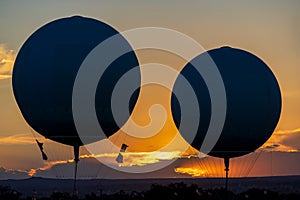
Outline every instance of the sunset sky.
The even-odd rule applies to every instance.
[[[203,1],[195,0],[183,2],[178,0],[161,2],[156,0],[147,2],[137,0],[119,1],[69,1],[59,0],[50,2],[29,0],[25,1],[4,0],[0,2],[0,158],[0,179],[15,178],[23,178],[32,175],[48,177],[70,177],[72,173],[69,169],[73,167],[72,158],[72,148],[46,140],[39,133],[34,133],[24,120],[16,104],[12,90],[11,80],[11,74],[15,58],[24,41],[36,30],[43,25],[56,19],[76,15],[80,15],[93,18],[107,23],[119,31],[142,27],[162,27],[176,30],[193,38],[207,50],[224,46],[229,46],[244,49],[251,52],[261,58],[271,69],[277,78],[281,89],[283,102],[281,118],[275,132],[268,142],[256,153],[232,161],[232,176],[239,176],[300,175],[300,50],[300,2],[296,0],[281,1],[277,0],[253,1]],[[106,140],[98,142],[103,148],[98,155],[91,155],[83,149],[79,169],[82,177],[121,178],[212,176],[222,176],[224,167],[221,159],[207,157],[199,159],[193,156],[197,154],[196,150],[190,148],[184,153],[182,147],[185,142],[176,133],[176,129],[171,119],[171,114],[168,105],[170,94],[163,87],[147,86],[142,89],[142,94],[138,102],[133,118],[139,125],[147,125],[150,121],[147,111],[152,104],[159,103],[165,106],[166,110],[167,122],[159,134],[149,139],[135,139],[120,132],[109,139],[119,147],[123,142],[129,145],[128,152],[121,167],[115,161],[118,152],[117,148],[113,149]],[[184,65],[185,61],[169,53],[151,50],[142,50],[137,52],[140,63],[144,64],[155,61],[172,67],[180,70]],[[146,174],[126,174],[133,169],[152,167],[152,165],[173,161],[168,167]],[[41,158],[40,152],[35,142],[35,137],[44,142],[45,150],[49,157],[49,162],[44,162]],[[115,169],[111,169],[97,162],[95,157],[113,165]],[[175,143],[163,150],[159,149],[175,137]],[[255,163],[253,170],[247,169]],[[154,114],[158,121],[160,115]]]

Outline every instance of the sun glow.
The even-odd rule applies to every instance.
[[[180,168],[176,168],[173,170],[177,173],[186,174],[193,176],[191,177],[205,177],[209,175],[207,171],[202,169],[197,168],[183,167],[178,167]]]
[[[288,151],[288,152],[295,153],[299,152],[299,151],[295,149],[291,149],[289,150]]]
[[[179,151],[176,151],[172,152],[125,152],[121,154],[125,157],[122,163],[118,163],[116,160],[118,153],[111,153],[95,154],[97,155],[92,154],[88,154],[80,155],[79,159],[83,161],[80,162],[88,161],[88,159],[98,159],[102,162],[112,164],[121,167],[139,166],[140,167],[150,164],[154,164],[163,161],[175,159],[181,157],[181,152]],[[72,163],[75,161],[72,159],[66,159],[68,160],[46,161],[44,162],[44,166],[40,168],[35,169],[31,169],[27,172],[29,176],[34,176],[36,175],[38,171],[42,171],[49,170],[55,166],[58,165],[70,163]]]
[[[12,78],[11,77],[11,75],[14,62],[16,54],[13,50],[8,50],[4,44],[0,44],[0,79]]]

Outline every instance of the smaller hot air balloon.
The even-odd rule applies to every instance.
[[[208,88],[203,78],[191,63],[195,62],[205,64],[208,54],[217,67],[223,80],[227,99],[226,106],[227,106],[225,123],[219,138],[213,149],[207,154],[216,157],[223,158],[224,160],[226,174],[228,174],[229,166],[229,159],[247,154],[253,152],[267,141],[272,134],[278,122],[281,111],[281,95],[279,86],[275,77],[270,69],[261,59],[249,52],[239,49],[226,47],[213,49],[199,55],[187,64],[180,73],[186,78],[193,89],[197,97],[200,111],[200,116],[199,127],[195,137],[191,144],[195,149],[200,149],[206,136],[211,117],[211,101]],[[178,128],[180,124],[180,108],[179,104],[173,96],[172,99],[172,112],[175,124]],[[179,89],[183,83],[177,80],[173,88],[180,93]],[[182,133],[183,138],[190,134],[188,133]]]

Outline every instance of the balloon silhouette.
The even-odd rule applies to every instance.
[[[268,140],[272,134],[278,122],[281,111],[281,95],[279,86],[276,79],[271,71],[263,61],[254,55],[244,50],[227,47],[214,49],[200,55],[193,59],[191,63],[196,59],[200,60],[205,58],[205,54],[209,54],[215,63],[220,73],[224,83],[227,101],[227,107],[225,123],[219,139],[213,148],[208,154],[212,156],[229,159],[229,158],[241,156],[252,152],[258,148]],[[198,131],[191,145],[196,149],[200,149],[206,135],[210,121],[211,113],[211,102],[207,86],[202,77],[189,62],[183,69],[181,73],[189,82],[196,94],[200,110],[200,118]],[[172,98],[172,111],[174,122],[178,128],[180,124],[180,108],[173,95]],[[180,82],[176,81],[173,88],[180,87]],[[182,133],[183,137],[190,133]]]
[[[226,116],[223,129],[217,142],[208,154],[215,157],[223,158],[226,175],[225,189],[228,190],[228,175],[230,158],[241,156],[253,152],[268,140],[272,134],[278,122],[281,111],[281,95],[279,86],[275,77],[266,64],[260,59],[254,55],[244,50],[227,47],[215,49],[201,54],[188,63],[181,72],[192,87],[196,95],[200,111],[200,118],[196,135],[190,145],[199,150],[203,144],[210,123],[211,115],[211,102],[208,88],[203,78],[191,63],[199,63],[206,64],[207,54],[209,54],[217,67],[223,80],[226,93],[227,103]],[[180,127],[181,113],[180,105],[173,94],[171,100],[172,113],[174,121],[177,127]],[[180,92],[181,79],[177,79],[173,89]],[[189,140],[189,133],[181,133],[183,137]]]
[[[74,17],[58,19],[43,26],[33,33],[24,43],[17,56],[14,66],[12,83],[15,97],[22,114],[29,125],[36,131],[45,137],[60,143],[70,145],[74,147],[74,157],[75,165],[73,191],[75,195],[76,188],[77,166],[79,159],[79,147],[83,144],[76,129],[72,112],[72,95],[74,83],[81,64],[89,53],[99,44],[108,38],[118,33],[114,28],[102,22],[93,19],[76,16]],[[98,121],[104,133],[108,137],[120,129],[115,121],[111,109],[111,99],[114,87],[120,78],[128,71],[138,65],[138,61],[133,50],[119,57],[108,66],[100,78],[95,95],[95,110]],[[129,44],[121,35],[109,51],[114,52],[114,49],[121,48],[131,49]],[[132,97],[128,106],[131,112],[136,102],[139,91]],[[95,142],[100,137],[89,135],[88,143]],[[140,73],[136,72],[137,80],[140,80]],[[121,119],[124,124],[128,119]]]
[[[14,65],[13,76],[13,89],[16,100],[23,116],[29,125],[36,131],[46,137],[57,142],[77,147],[81,146],[82,144],[75,127],[72,112],[72,92],[75,79],[82,62],[91,50],[104,40],[118,33],[114,28],[102,22],[89,18],[75,16],[73,17],[58,19],[43,26],[36,31],[26,40],[18,54]],[[109,65],[100,80],[97,87],[95,102],[95,109],[97,117],[105,135],[109,136],[116,132],[119,128],[114,119],[112,114],[110,102],[114,86],[122,75],[134,67],[138,66],[138,61],[134,52],[132,51],[121,56]],[[137,100],[138,94],[131,99],[130,109],[132,110]],[[123,37],[122,45],[127,45],[131,48],[128,42]],[[111,48],[120,48],[117,44]],[[137,72],[138,80],[140,80],[140,74]],[[90,142],[94,142],[93,137],[91,137]],[[123,119],[124,124],[128,119]]]

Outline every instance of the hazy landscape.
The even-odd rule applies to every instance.
[[[94,193],[99,196],[105,194],[125,193],[129,194],[133,192],[142,192],[150,190],[153,185],[167,186],[167,185],[179,183],[183,183],[189,186],[194,184],[203,189],[212,189],[224,187],[224,179],[220,178],[190,178],[178,179],[174,178],[175,179],[116,179],[78,180],[77,185],[79,197],[83,197],[88,194]],[[229,189],[235,194],[241,193],[252,188],[274,191],[282,194],[295,193],[300,194],[300,176],[284,176],[282,177],[264,177],[242,178],[233,178],[229,180]],[[22,197],[30,196],[43,197],[48,197],[55,192],[65,193],[63,192],[72,193],[73,185],[73,180],[69,179],[48,179],[35,177],[21,180],[0,180],[0,186],[8,186],[12,189],[21,193]]]

